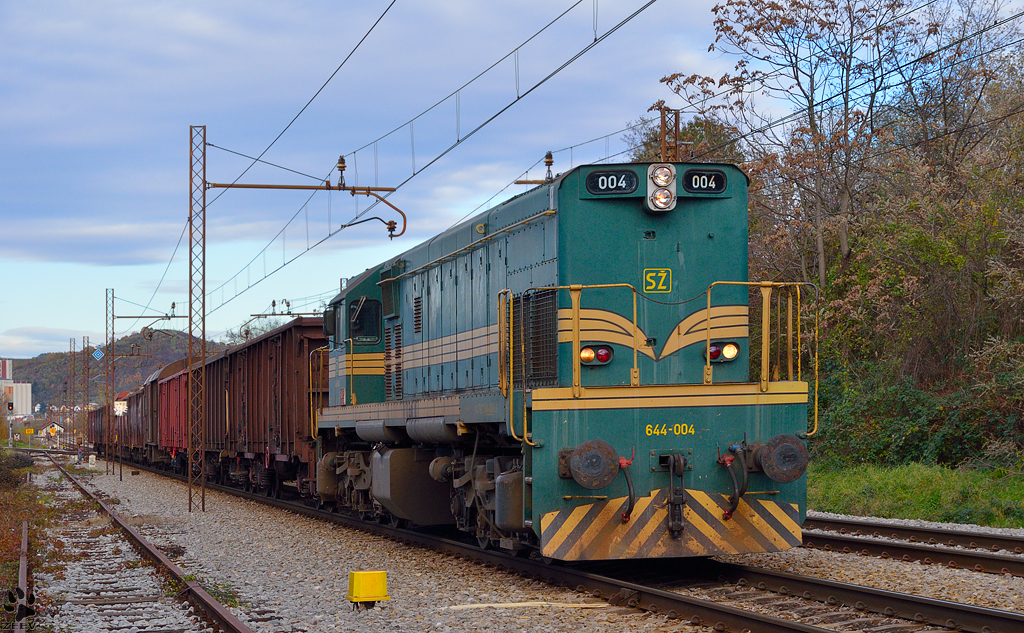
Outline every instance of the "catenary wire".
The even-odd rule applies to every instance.
[[[595,40],[576,53],[569,59],[472,130],[440,153],[395,187],[396,191],[478,132],[514,105],[537,89],[633,19],[656,2],[658,0],[649,0],[645,4],[622,20]],[[232,301],[245,292],[273,274],[282,269],[342,230],[353,224],[371,210],[377,206],[378,202],[374,202],[361,212],[356,214],[351,220],[312,244],[255,282],[211,310],[206,314],[212,314]],[[239,276],[242,271],[240,271],[206,295],[209,296],[222,289],[231,281]],[[271,243],[264,247],[261,254],[275,241],[271,239]],[[287,228],[287,224],[278,232],[278,236]],[[298,210],[292,219],[298,215]],[[258,254],[252,261],[256,261]]]
[[[285,127],[263,151],[255,158],[246,169],[233,180],[231,184],[236,184],[240,178],[252,168],[257,162],[261,162],[262,158],[287,131],[316,98],[325,88],[378,25],[397,0],[393,0],[382,13],[325,82]],[[160,288],[172,263],[190,223],[186,222],[181,235],[165,270],[152,295],[150,300],[145,307],[148,309]],[[207,205],[211,204],[227,191],[227,188],[216,196]],[[129,328],[137,324],[137,319]]]

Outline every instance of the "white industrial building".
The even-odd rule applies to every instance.
[[[13,375],[13,359],[0,359],[0,390],[3,394],[3,402],[14,402],[13,415],[18,416],[31,416],[33,412],[32,391],[32,384],[25,382],[15,382]]]

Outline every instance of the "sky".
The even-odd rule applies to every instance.
[[[621,131],[661,98],[674,108],[686,105],[658,80],[674,72],[720,75],[735,61],[707,50],[714,37],[710,0],[658,0],[537,88],[531,88],[646,4],[647,0],[526,0],[481,2],[433,0],[392,0],[263,2],[0,1],[0,358],[21,358],[68,350],[70,338],[103,345],[106,327],[106,289],[114,288],[116,317],[115,328],[118,337],[148,326],[187,331],[187,319],[155,320],[172,312],[188,316],[189,127],[206,125],[206,180],[214,183],[317,184],[345,154],[347,185],[399,187],[388,199],[408,216],[407,232],[392,241],[378,220],[342,229],[357,216],[401,220],[388,208],[342,192],[208,189],[206,237],[206,337],[215,339],[258,314],[283,311],[286,300],[294,313],[319,311],[338,291],[341,278],[350,277],[521,191],[517,177],[542,178],[544,152],[554,150],[556,173],[627,150]],[[494,119],[452,149],[453,145],[496,114]]]

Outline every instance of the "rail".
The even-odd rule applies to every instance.
[[[942,543],[926,544],[903,541],[877,540],[881,538],[890,538],[884,534],[866,535],[855,535],[803,531],[803,546],[808,548],[859,554],[909,561],[919,561],[924,564],[934,564],[954,568],[962,568],[974,571],[998,574],[1008,574],[1018,577],[1024,577],[1024,558],[1016,555],[969,549],[952,549]]]
[[[643,567],[636,570],[636,578],[630,578],[630,571],[620,560],[581,566],[562,566],[477,547],[435,535],[361,520],[353,516],[317,509],[291,501],[273,499],[223,486],[211,486],[223,492],[313,518],[388,537],[411,545],[433,549],[554,585],[585,592],[614,604],[661,614],[675,620],[710,627],[717,631],[756,631],[760,633],[825,633],[833,630],[795,621],[787,620],[658,588],[686,583],[687,578],[680,578],[680,562],[676,559],[648,561],[655,568]],[[851,605],[858,611],[879,614],[879,618],[898,618],[973,633],[1016,633],[1024,628],[1024,614],[980,607],[747,566],[729,564],[705,559],[700,568],[701,578],[716,578],[752,588],[830,605]],[[141,467],[155,473],[184,481],[184,477]]]
[[[894,524],[870,519],[847,519],[808,517],[803,524],[804,530],[826,530],[859,536],[870,536],[930,544],[937,544],[995,551],[1004,550],[1011,553],[1024,554],[1024,542],[1019,536],[1003,535],[992,532],[980,532],[963,530]]]
[[[82,493],[98,504],[103,511],[110,516],[117,526],[123,530],[136,545],[142,554],[151,559],[167,572],[175,581],[184,587],[182,593],[199,609],[201,616],[222,629],[231,633],[252,633],[251,629],[243,623],[232,613],[214,598],[197,582],[193,580],[182,570],[157,548],[146,540],[138,531],[126,522],[111,508],[98,497],[87,489],[51,457],[54,464]]]

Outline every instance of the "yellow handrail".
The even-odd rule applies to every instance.
[[[354,390],[354,367],[352,366],[354,362],[354,344],[353,339],[349,338],[344,340],[346,345],[345,358],[345,376],[349,385],[348,395],[350,395],[350,403],[353,405],[357,404],[357,399]]]
[[[317,387],[316,394],[321,394],[319,383],[323,376],[323,359],[327,350],[328,352],[328,346],[324,345],[311,351],[309,355],[309,371],[308,375],[309,387],[308,394],[310,411],[311,433],[312,438],[317,438],[318,416],[322,406],[317,406],[314,402],[314,395],[313,384],[314,380],[313,359],[314,354],[318,356],[318,366],[316,371]]]
[[[506,289],[499,292],[497,298],[498,332],[499,345],[498,347],[499,389],[503,397],[508,397],[508,382],[506,374],[505,357],[505,349],[503,346],[507,333],[507,322],[505,317],[508,311],[506,296],[511,292]]]
[[[808,282],[743,282],[721,281],[712,283],[707,289],[707,315],[705,321],[706,336],[704,384],[712,384],[712,369],[709,351],[711,342],[711,309],[712,291],[715,286],[722,285],[757,287],[761,289],[763,299],[762,312],[762,338],[760,388],[765,393],[768,389],[770,366],[770,302],[773,289],[795,288],[797,300],[796,313],[797,355],[797,380],[802,380],[802,360],[799,351],[800,344],[799,335],[801,331],[801,287],[806,286],[813,288],[817,297],[818,289],[815,284]],[[814,380],[815,384],[814,403],[814,423],[813,430],[807,433],[808,438],[817,433],[818,428],[819,336],[820,316],[815,310],[814,357]],[[792,347],[788,351],[790,366],[792,359]],[[788,336],[792,337],[792,329]]]

